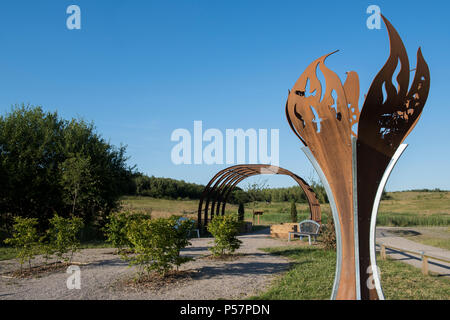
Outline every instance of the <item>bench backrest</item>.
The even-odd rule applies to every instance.
[[[299,232],[306,233],[314,234],[318,234],[320,228],[320,224],[315,221],[311,220],[305,220],[299,223]]]
[[[195,221],[191,219],[184,217],[180,217],[177,221],[177,222],[174,227],[176,228],[174,229],[178,229],[179,225],[184,221],[189,221],[191,225],[191,228],[193,228],[195,223]]]

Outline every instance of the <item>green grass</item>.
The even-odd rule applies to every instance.
[[[291,269],[285,274],[277,277],[272,285],[266,292],[252,298],[252,299],[283,300],[313,300],[317,299],[321,300],[330,298],[334,278],[335,266],[335,252],[309,247],[305,247],[297,248],[288,247],[284,248],[271,248],[263,250],[272,254],[285,256],[292,259]]]
[[[385,298],[391,300],[450,300],[450,278],[434,275],[426,276],[422,274],[420,269],[402,262],[386,259],[388,260],[379,260],[377,263],[381,271],[381,282]]]
[[[377,225],[382,226],[450,226],[450,191],[433,192],[407,191],[409,192],[395,192],[387,193],[392,199],[381,201],[379,213],[377,219]],[[139,210],[151,213],[152,217],[167,217],[174,214],[180,214],[197,219],[198,200],[176,200],[158,199],[147,197],[122,197],[123,210]],[[252,210],[263,210],[264,214],[260,218],[260,225],[266,225],[290,222],[290,202],[273,202],[269,204],[261,201],[255,204],[250,203],[245,206],[245,217],[246,221],[252,221]],[[448,238],[444,239],[435,238],[433,234],[425,236],[411,238],[411,240],[443,248],[450,249]],[[297,207],[299,221],[309,218],[309,207],[307,203],[299,203]],[[12,248],[0,247],[0,261],[14,257]],[[330,211],[329,204],[322,204],[322,223],[326,223],[327,215]],[[226,213],[237,213],[237,205],[227,204]],[[92,247],[101,247],[105,244],[93,244]]]
[[[427,245],[431,246],[448,250],[450,250],[450,240],[446,239],[441,239],[429,238],[425,239],[419,238],[410,238],[410,240],[414,241]]]
[[[412,226],[446,226],[450,225],[450,192],[446,191],[434,192],[406,191],[408,192],[393,192],[387,193],[392,199],[381,201],[379,212],[377,219],[377,225],[384,226],[397,226],[401,227]],[[197,215],[198,204],[198,200],[175,200],[157,199],[146,197],[123,197],[122,202],[125,209],[133,209],[151,211],[153,217],[169,216],[173,214],[183,214],[191,217],[195,219]],[[245,220],[252,221],[252,210],[261,210],[265,212],[260,218],[260,224],[274,224],[290,222],[290,202],[272,202],[272,203],[260,202],[256,203],[249,203],[245,205]],[[309,207],[307,203],[297,203],[298,219],[300,221],[309,217]],[[322,214],[322,222],[326,224],[327,213],[331,212],[328,204],[321,204]],[[228,204],[226,208],[227,213],[237,213],[237,206]]]
[[[108,243],[104,241],[87,241],[89,242],[85,242],[81,243],[80,249],[97,248],[111,248],[112,246]],[[6,247],[0,247],[0,261],[6,260],[13,259],[16,257],[16,250],[12,247],[8,247],[4,246]]]
[[[312,247],[303,247],[297,248],[285,247],[264,249],[265,251],[291,258],[292,264],[290,270],[283,275],[276,278],[269,289],[250,299],[287,300],[321,300],[330,298],[334,277],[336,256],[335,252]],[[414,267],[401,262],[387,260],[378,262],[381,272],[381,282],[386,299],[397,300],[428,299],[450,299],[450,279],[432,275],[428,276],[422,275],[420,269]]]
[[[7,260],[15,258],[16,254],[14,248],[10,247],[0,247],[0,261],[5,260]]]
[[[406,213],[380,212],[377,218],[377,225],[384,226],[409,227],[407,226],[446,226],[450,225],[450,214],[446,213],[438,214],[440,213],[427,214],[429,215],[414,213]]]
[[[101,248],[112,248],[112,245],[109,243],[105,241],[99,240],[91,240],[93,241],[82,242],[80,246],[80,249]]]

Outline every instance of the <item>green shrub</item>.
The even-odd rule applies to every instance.
[[[241,223],[238,219],[237,215],[232,214],[232,215],[215,216],[212,220],[207,227],[208,231],[214,236],[214,246],[210,248],[210,249],[214,256],[221,256],[227,253],[227,252],[232,253],[239,248],[242,242],[237,237]]]
[[[106,241],[113,245],[120,252],[124,248],[129,246],[129,242],[127,236],[127,231],[128,215],[124,212],[115,213],[110,215],[107,223],[104,228],[106,239]]]
[[[5,243],[13,246],[17,251],[16,257],[17,257],[20,263],[21,267],[21,272],[24,263],[28,261],[30,270],[31,270],[31,261],[38,252],[39,240],[39,236],[37,231],[37,227],[38,222],[36,218],[29,218],[15,217],[14,220],[12,237],[5,240]]]
[[[244,221],[245,211],[244,205],[241,201],[239,204],[238,211],[238,220],[240,221]]]
[[[84,225],[82,219],[78,217],[64,218],[56,214],[49,220],[50,224],[50,228],[47,231],[48,238],[47,251],[48,254],[56,254],[57,257],[67,262],[72,260],[74,252],[78,251],[80,245],[79,236],[80,232]],[[70,258],[66,255],[70,252]]]
[[[123,251],[123,249],[132,247],[132,244],[128,238],[128,230],[131,222],[134,221],[137,223],[147,219],[151,219],[151,216],[148,214],[138,213],[122,212],[114,213],[109,216],[108,222],[103,229],[106,237],[106,241],[112,244],[117,249],[119,253]]]
[[[130,266],[137,265],[140,272],[144,271],[148,273],[155,271],[164,277],[175,265],[178,269],[179,265],[191,259],[180,256],[180,250],[189,245],[188,232],[192,226],[192,220],[186,220],[182,221],[177,217],[169,218],[147,219],[133,219],[128,223],[127,230],[127,237],[130,242],[133,254],[126,257]]]
[[[290,213],[291,217],[291,222],[296,223],[298,221],[297,212],[295,201],[293,201],[292,200]]]
[[[322,225],[321,230],[321,234],[322,240],[326,249],[330,249],[331,250],[336,249],[336,237],[334,221],[331,213],[327,213],[327,220],[326,224]]]
[[[180,255],[181,250],[190,244],[189,239],[190,234],[195,222],[194,220],[186,218],[182,218],[177,216],[172,216],[170,219],[171,223],[174,224],[175,238],[174,242],[177,250],[177,256],[174,263],[177,267],[186,261],[184,257],[183,259]]]

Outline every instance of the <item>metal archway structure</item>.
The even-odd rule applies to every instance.
[[[245,179],[252,176],[266,174],[277,174],[289,176],[295,180],[302,189],[307,198],[311,214],[310,219],[321,223],[321,210],[319,202],[315,193],[305,180],[288,170],[276,166],[260,164],[245,164],[243,165],[237,165],[229,167],[218,172],[209,182],[206,186],[200,198],[198,210],[198,227],[201,229],[206,226],[208,222],[216,215],[224,215],[227,201],[232,192],[239,183]]]

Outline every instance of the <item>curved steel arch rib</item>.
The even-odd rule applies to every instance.
[[[290,176],[299,184],[305,194],[309,204],[311,214],[310,218],[320,223],[321,221],[321,209],[316,195],[310,186],[302,178],[288,170],[276,166],[260,164],[247,164],[245,165],[236,165],[219,171],[209,182],[206,186],[200,198],[198,210],[198,225],[199,229],[206,226],[209,220],[215,215],[219,214],[224,215],[226,203],[234,188],[243,180],[252,176],[264,174],[278,174]]]

